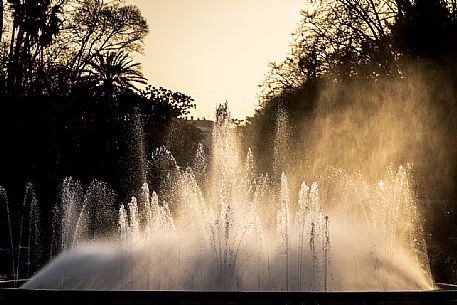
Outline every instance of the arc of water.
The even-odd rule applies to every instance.
[[[6,189],[0,186],[0,196],[3,197],[4,203],[6,210],[7,221],[9,233],[11,251],[12,267],[12,272],[14,273],[16,269],[15,268],[14,246],[13,233],[12,234],[11,220],[8,198],[7,194]],[[14,276],[16,280],[16,275],[14,275]]]
[[[25,189],[24,195],[23,206],[24,211],[28,210],[27,209],[27,202],[29,202],[28,211],[28,233],[27,240],[24,245],[22,242],[23,237],[24,219],[24,214],[21,216],[19,233],[18,250],[17,257],[16,272],[15,276],[17,281],[20,272],[20,261],[23,254],[21,249],[26,248],[26,257],[27,261],[26,276],[28,278],[30,274],[31,258],[32,245],[35,248],[37,245],[39,234],[39,228],[38,219],[39,221],[38,205],[34,191],[32,183],[27,183]],[[39,253],[34,253],[36,259],[38,259]],[[32,238],[32,233],[34,233],[34,238]]]

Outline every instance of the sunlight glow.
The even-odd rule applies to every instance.
[[[299,19],[300,10],[303,6],[303,0],[272,1],[215,1],[206,0],[186,1],[182,0],[162,1],[128,0],[138,6],[149,23],[150,33],[145,42],[145,52],[136,59],[142,63],[144,73],[152,86],[160,86],[192,96],[196,100],[197,108],[190,114],[196,117],[213,118],[217,104],[227,100],[231,105],[233,118],[242,118],[252,114],[257,104],[258,85],[267,71],[268,62],[283,60],[289,49],[289,38]]]

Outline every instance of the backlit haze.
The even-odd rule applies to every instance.
[[[144,74],[152,86],[165,88],[187,94],[194,98],[197,108],[192,110],[191,116],[213,119],[217,104],[229,101],[232,117],[242,119],[246,116],[252,115],[257,104],[258,85],[262,80],[268,68],[268,62],[281,60],[288,54],[290,33],[294,31],[304,4],[302,0],[279,1],[275,0],[235,0],[227,1],[195,0],[191,1],[181,0],[154,1],[140,0],[128,0],[140,8],[150,27],[150,32],[145,41],[145,53],[136,58],[142,65]]]

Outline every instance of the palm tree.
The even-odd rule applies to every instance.
[[[21,0],[7,0],[11,9],[13,20],[8,63],[8,92],[16,94],[24,94],[24,86],[28,83],[32,82],[33,73],[37,72],[42,74],[43,64],[43,55],[44,49],[50,46],[55,36],[59,33],[62,22],[61,17],[64,0],[59,0],[56,2],[49,0],[27,1]],[[41,82],[42,75],[37,75],[38,82]]]
[[[138,91],[134,84],[135,83],[145,84],[146,80],[143,76],[140,67],[140,63],[134,63],[132,59],[127,54],[122,51],[117,52],[107,52],[106,54],[98,53],[89,62],[88,67],[83,75],[84,80],[88,82],[89,86],[94,90],[94,93],[100,97],[106,98],[110,103],[124,93],[131,91]]]

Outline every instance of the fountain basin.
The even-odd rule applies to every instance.
[[[457,290],[406,291],[400,291],[380,292],[376,291],[362,292],[232,292],[210,291],[111,291],[89,290],[82,291],[74,290],[45,290],[5,288],[0,290],[0,304],[132,304],[224,304],[316,304],[412,304],[416,305],[423,304],[457,304]]]

